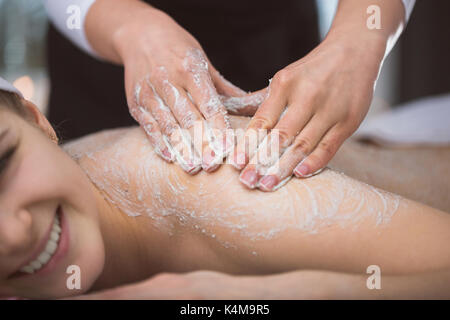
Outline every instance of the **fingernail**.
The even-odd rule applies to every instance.
[[[294,169],[294,173],[296,176],[305,177],[310,173],[310,171],[309,167],[305,164],[300,164]]]
[[[241,170],[246,164],[246,156],[244,153],[238,152],[234,154],[233,161],[233,165],[236,169]]]
[[[216,159],[216,154],[213,149],[209,152],[206,152],[203,157],[203,162],[202,166],[203,170],[208,171],[206,172],[211,172],[218,168],[219,166],[219,164],[215,163]]]
[[[203,164],[201,164],[205,167],[208,167],[211,163],[212,162],[213,162],[215,158],[215,154],[214,150],[209,151],[211,152],[206,152],[203,156]]]
[[[275,186],[277,183],[277,178],[273,175],[267,175],[263,177],[259,182],[260,187],[262,187],[261,189],[265,191],[272,191],[272,190]]]
[[[185,168],[184,168],[187,173],[192,175],[198,172],[202,169],[201,165],[193,163],[191,160],[187,160],[186,163]]]
[[[189,174],[193,175],[199,172],[202,168],[199,166],[193,166],[186,172]]]
[[[172,155],[168,149],[169,148],[164,148],[161,153],[162,153],[164,159],[170,162],[174,161],[173,160]]]
[[[258,175],[256,171],[257,170],[251,169],[248,170],[243,172],[240,177],[240,181],[247,186],[252,189],[255,188],[258,179]]]

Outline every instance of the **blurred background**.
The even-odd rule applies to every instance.
[[[450,0],[418,0],[405,32],[384,64],[381,76],[378,82],[370,114],[375,114],[386,108],[421,97],[446,93],[450,92],[450,20],[448,16],[450,12]],[[11,82],[25,75],[31,78],[32,82],[26,81],[22,84],[28,86],[29,98],[45,112],[51,85],[48,79],[46,56],[46,38],[48,22],[42,3],[38,0],[0,0],[0,75]],[[320,23],[318,27],[322,37],[326,34],[333,17],[338,0],[316,0]]]

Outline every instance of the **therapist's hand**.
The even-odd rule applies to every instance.
[[[226,117],[226,110],[221,102],[217,89],[235,94],[243,94],[240,90],[231,85],[223,79],[210,63],[198,42],[187,32],[168,16],[160,12],[153,12],[148,17],[144,14],[136,17],[123,26],[116,34],[115,42],[124,65],[126,90],[130,112],[145,131],[158,154],[168,161],[176,160],[187,173],[197,173],[201,167],[203,158],[203,168],[209,170],[212,146],[205,146],[203,157],[193,147],[189,134],[184,136],[180,129],[191,129],[196,122],[205,119],[211,127],[223,131],[230,127]],[[220,152],[226,152],[226,141],[221,140],[216,144]],[[148,19],[152,19],[150,27]]]
[[[164,159],[170,162],[176,160],[186,172],[194,174],[202,168],[207,171],[212,171],[217,168],[226,154],[232,149],[234,141],[231,135],[226,136],[225,131],[231,128],[227,116],[227,110],[224,103],[232,106],[233,100],[229,101],[229,97],[251,97],[224,79],[212,65],[198,42],[192,36],[165,13],[151,8],[138,12],[125,22],[114,34],[114,46],[125,68],[125,76],[126,92],[130,113],[145,131],[156,152]],[[239,110],[231,109],[237,113],[250,113],[256,106],[240,106]],[[194,124],[202,127],[201,136],[193,139]]]
[[[358,127],[367,113],[372,97],[375,84],[384,58],[394,45],[404,27],[405,17],[405,9],[401,0],[378,0],[375,6],[372,0],[340,0],[331,28],[323,42],[306,56],[283,69],[274,76],[269,88],[269,96],[260,107],[250,123],[248,130],[231,157],[231,162],[242,171],[240,177],[241,182],[251,189],[257,187],[265,191],[272,191],[286,178],[294,174],[300,178],[309,176],[326,166],[341,145]],[[372,27],[374,6],[381,16],[380,26]],[[266,129],[256,135],[254,129]],[[272,130],[267,139],[263,132]]]
[[[259,187],[262,191],[271,191],[283,180],[294,173],[298,177],[307,177],[327,165],[343,142],[356,130],[367,113],[372,97],[375,83],[384,53],[384,48],[371,51],[365,48],[367,42],[378,40],[363,38],[359,39],[344,37],[329,37],[310,53],[306,56],[276,73],[269,86],[269,95],[259,108],[249,124],[244,138],[240,140],[231,160],[235,167],[242,171],[240,177],[241,182],[249,188]]]

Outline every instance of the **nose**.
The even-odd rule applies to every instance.
[[[0,213],[0,256],[10,256],[28,249],[30,246],[32,239],[31,227],[32,223],[32,218],[30,213],[24,209],[16,213]]]

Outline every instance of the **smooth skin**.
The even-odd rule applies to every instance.
[[[325,40],[308,55],[281,70],[275,74],[269,87],[253,93],[257,95],[263,94],[268,96],[258,109],[254,105],[243,108],[241,114],[257,111],[247,129],[247,133],[233,152],[231,139],[224,139],[222,135],[229,126],[221,97],[243,97],[250,95],[225,80],[211,64],[197,41],[168,15],[138,0],[97,0],[88,13],[86,20],[86,32],[89,42],[99,55],[108,61],[125,65],[126,93],[131,114],[146,131],[149,139],[162,158],[169,162],[174,161],[175,156],[164,141],[164,135],[172,145],[177,140],[179,129],[188,129],[192,133],[192,120],[205,120],[214,131],[220,146],[213,148],[203,136],[200,150],[196,148],[202,163],[195,162],[195,157],[184,151],[184,170],[192,174],[197,173],[201,167],[210,173],[219,167],[222,157],[228,154],[237,169],[243,170],[239,178],[246,187],[270,191],[281,181],[294,173],[298,177],[306,177],[326,166],[341,145],[358,127],[368,111],[377,77],[384,58],[401,32],[404,24],[404,8],[401,0],[379,0],[375,2],[381,8],[382,28],[373,30],[367,29],[367,8],[374,4],[372,0],[341,0],[331,29]],[[282,149],[276,150],[270,163],[261,163],[255,150],[269,131],[271,135],[278,135]],[[263,129],[265,133],[258,136],[257,144],[247,145],[248,137],[257,129]],[[184,106],[180,108],[174,96],[174,89],[178,91]],[[266,168],[277,161],[279,170],[267,172]],[[162,111],[158,106],[160,98],[169,108]],[[288,109],[283,117],[279,119],[286,105]]]

